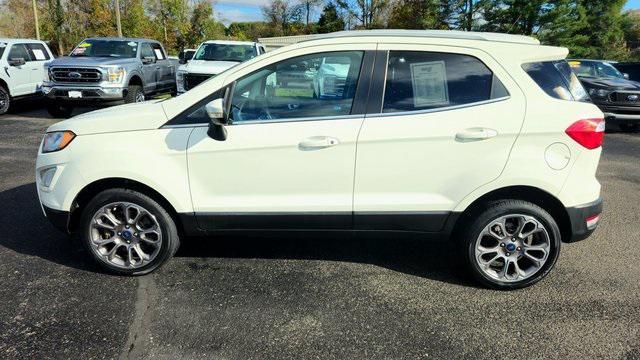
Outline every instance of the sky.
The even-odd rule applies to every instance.
[[[227,25],[232,22],[245,21],[259,21],[263,19],[261,7],[269,3],[271,0],[215,0],[215,6],[216,16]],[[625,9],[640,9],[640,0],[628,0]]]

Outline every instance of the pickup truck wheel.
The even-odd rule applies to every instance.
[[[11,100],[10,97],[9,92],[2,86],[0,86],[0,115],[5,114],[9,109]]]
[[[57,103],[53,101],[47,103],[46,107],[49,114],[55,118],[70,118],[73,112],[73,107],[69,105]]]
[[[518,200],[502,200],[489,203],[483,208],[464,219],[459,234],[458,244],[462,249],[467,267],[475,280],[487,287],[500,290],[510,290],[522,288],[532,285],[546,276],[554,266],[559,255],[561,240],[560,231],[553,217],[542,208],[529,202]]]
[[[125,103],[135,103],[144,102],[145,100],[145,96],[142,87],[138,85],[129,85],[125,99]]]
[[[121,188],[116,188],[103,191],[95,196],[83,210],[81,216],[79,233],[82,244],[95,262],[103,269],[111,273],[122,275],[143,275],[151,272],[158,268],[173,256],[179,247],[179,239],[176,225],[173,219],[163,206],[150,197],[133,190]]]

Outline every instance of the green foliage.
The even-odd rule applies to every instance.
[[[162,41],[169,52],[174,54],[186,47],[194,47],[204,40],[226,38],[249,40],[266,37],[332,32],[347,29],[392,28],[421,29],[452,29],[489,31],[536,36],[544,44],[568,47],[572,57],[597,58],[616,60],[640,59],[640,52],[636,50],[640,45],[640,12],[622,13],[626,0],[272,0],[262,9],[265,21],[233,23],[226,28],[215,17],[211,0],[119,0],[123,35],[130,37],[147,37]],[[42,38],[49,41],[52,48],[63,55],[86,36],[114,36],[116,32],[115,15],[115,0],[36,0],[40,21],[39,29]],[[0,0],[0,35],[12,37],[35,37],[31,1],[23,0]],[[313,23],[313,15],[320,5],[323,9],[317,22]]]
[[[329,33],[339,31],[345,30],[345,23],[343,18],[339,16],[337,8],[334,3],[328,3],[324,8],[318,22],[317,27],[317,33]]]

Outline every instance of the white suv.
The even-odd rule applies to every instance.
[[[54,58],[48,46],[42,41],[23,39],[4,39],[0,38],[0,115],[8,111],[11,101],[17,98],[40,95],[42,91],[42,86],[45,76],[44,68],[46,63]]]
[[[535,39],[512,35],[434,31],[367,31],[335,33],[289,46],[234,67],[178,98],[123,106],[86,114],[51,126],[44,137],[36,168],[38,193],[46,216],[58,227],[78,234],[91,257],[107,270],[122,274],[147,274],[173,256],[183,236],[210,234],[227,230],[368,231],[411,232],[426,238],[451,236],[474,277],[486,286],[502,289],[525,287],[543,278],[555,264],[562,242],[581,240],[591,234],[601,217],[600,185],[595,177],[604,133],[603,114],[592,103],[565,61],[567,49],[540,45]]]

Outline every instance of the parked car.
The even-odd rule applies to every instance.
[[[21,39],[0,39],[0,73],[0,114],[6,113],[9,109],[10,105],[13,100],[26,97],[42,96],[42,85],[45,72],[44,68],[46,63],[55,58],[46,43],[37,40]]]
[[[331,34],[276,50],[235,66],[181,96],[167,100],[130,105],[86,114],[50,126],[45,135],[36,163],[38,194],[45,214],[60,230],[77,233],[91,257],[105,269],[118,274],[144,275],[156,269],[175,253],[182,236],[214,234],[226,230],[398,232],[411,233],[424,238],[451,237],[455,250],[478,282],[500,290],[527,287],[547,275],[558,259],[561,243],[584,239],[596,229],[601,213],[600,185],[595,176],[604,134],[603,114],[589,99],[565,60],[568,49],[540,45],[537,40],[524,36],[468,32],[383,30]],[[347,75],[328,96],[318,96],[316,85],[338,73]],[[340,71],[324,72],[319,68],[326,63],[340,63]]]
[[[621,72],[609,61],[575,59],[568,62],[577,75],[588,92],[592,101],[604,112],[608,124],[614,124],[623,130],[630,131],[639,128],[640,122],[640,83],[628,79],[628,75]]]
[[[189,62],[193,57],[195,55],[196,49],[185,49],[181,51],[179,55],[179,63],[181,64],[185,64]]]
[[[612,62],[611,64],[624,75],[626,75],[625,78],[632,80],[637,82],[640,81],[640,62]]]
[[[185,92],[214,76],[238,64],[251,59],[265,52],[264,47],[258,43],[250,42],[213,40],[202,43],[198,48],[192,59],[185,65],[181,66],[177,74],[177,79],[178,93],[180,94]]]
[[[153,40],[132,38],[90,38],[84,40],[73,49],[69,56],[54,60],[48,66],[43,91],[49,99],[47,109],[53,117],[70,117],[75,106],[99,103],[104,104],[141,102],[153,95],[176,92],[175,74],[178,60],[168,59],[165,50],[159,42]]]

